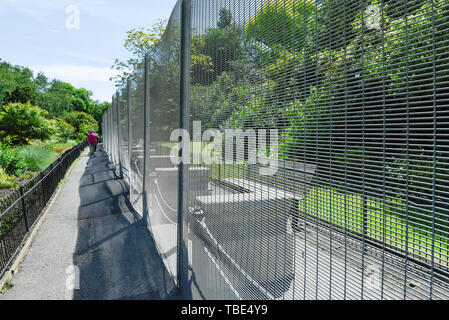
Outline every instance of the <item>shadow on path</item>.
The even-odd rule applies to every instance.
[[[175,287],[174,283],[157,251],[154,241],[144,224],[144,220],[132,209],[128,199],[128,190],[126,184],[114,175],[114,170],[105,153],[98,153],[89,159],[80,182],[79,192],[81,200],[81,204],[78,213],[78,236],[76,248],[73,259],[74,263],[79,269],[80,286],[74,293],[73,299],[100,299],[105,300],[128,299],[170,299],[174,298]]]

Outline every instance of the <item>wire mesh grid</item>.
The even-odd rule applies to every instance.
[[[131,79],[125,92],[119,93],[106,117],[109,154],[126,175],[128,170],[135,200],[143,193],[142,208],[163,257],[185,294],[191,298],[222,299],[448,299],[449,165],[448,129],[449,75],[449,1],[353,0],[214,0],[190,0],[177,3],[161,40],[138,69],[137,79]],[[130,108],[126,116],[114,117],[114,105],[128,96]],[[171,135],[176,128],[188,129],[182,151]],[[190,161],[179,166],[171,162],[173,157],[187,154]],[[271,162],[277,165],[272,175],[260,174]],[[117,131],[117,121],[127,121],[130,129]],[[215,158],[216,162],[205,161],[206,155]],[[119,103],[121,111],[129,105]]]

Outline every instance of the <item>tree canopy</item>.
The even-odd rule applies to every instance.
[[[97,101],[92,98],[93,93],[85,88],[75,88],[72,84],[55,79],[49,80],[43,73],[39,73],[35,76],[29,68],[19,66],[15,66],[7,62],[0,62],[0,107],[2,111],[3,127],[9,136],[17,136],[13,140],[20,144],[25,143],[31,139],[46,139],[46,135],[33,134],[33,130],[38,131],[47,132],[48,123],[40,121],[43,119],[62,119],[66,118],[74,112],[82,113],[89,116],[89,126],[97,128],[101,121],[103,113],[108,109],[109,103]],[[61,130],[67,130],[61,127],[53,126],[56,131]],[[24,130],[23,125],[31,127],[27,130]],[[17,133],[14,129],[14,127],[19,128]],[[22,137],[20,131],[24,134]]]

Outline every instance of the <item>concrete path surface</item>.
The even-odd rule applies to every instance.
[[[123,299],[165,299],[174,297],[174,284],[157,252],[154,242],[139,215],[131,209],[127,196],[127,185],[114,175],[113,168],[104,152],[91,157],[85,152],[66,180],[44,220],[18,272],[10,282],[12,288],[0,295],[0,300],[35,299],[104,299],[108,300]]]

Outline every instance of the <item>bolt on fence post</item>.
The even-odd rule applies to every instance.
[[[21,201],[23,214],[25,223],[26,231],[28,234],[29,230],[29,225],[28,220],[26,207],[24,195],[23,188],[23,186],[20,186],[19,190],[20,190]]]

